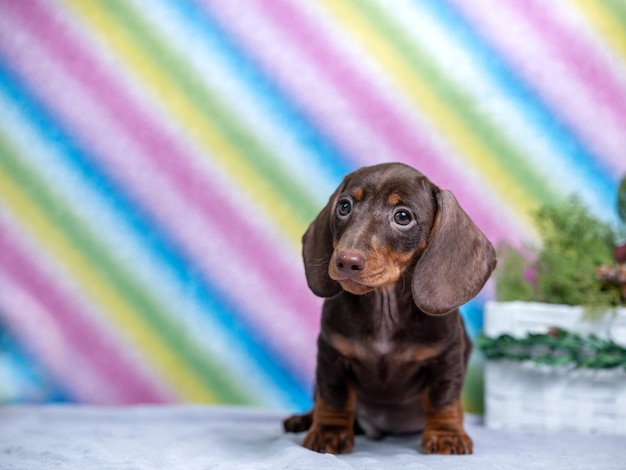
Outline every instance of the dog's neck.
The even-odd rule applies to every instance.
[[[378,318],[373,319],[376,323],[376,329],[380,340],[390,339],[398,327],[400,321],[398,305],[398,300],[395,283],[379,288],[373,291],[374,299],[377,305]]]

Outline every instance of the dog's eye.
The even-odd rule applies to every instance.
[[[344,217],[345,217],[350,214],[352,207],[351,203],[346,200],[344,200],[339,202],[338,206],[336,211],[339,216]]]
[[[399,225],[404,226],[408,225],[412,220],[411,216],[407,211],[403,210],[398,210],[394,215],[394,222]]]

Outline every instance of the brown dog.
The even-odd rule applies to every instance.
[[[423,432],[422,449],[424,453],[467,454],[472,452],[472,441],[464,431],[461,393],[471,345],[457,307],[472,299],[485,284],[496,264],[494,248],[458,204],[452,193],[439,189],[420,172],[404,164],[392,163],[366,167],[347,175],[303,236],[303,255],[308,285],[315,294],[325,298],[318,344],[315,402],[312,412],[285,419],[284,426],[287,432],[307,431],[303,446],[318,452],[342,453],[353,450],[355,429],[376,440],[388,433],[400,434]]]

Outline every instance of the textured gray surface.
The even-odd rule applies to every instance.
[[[533,469],[626,469],[626,437],[570,434],[544,434],[496,431],[485,428],[477,417],[469,416],[466,421],[467,430],[474,440],[474,454],[470,456],[442,456],[422,455],[417,450],[419,437],[388,438],[376,443],[357,436],[355,453],[342,456],[320,455],[300,447],[301,435],[286,435],[282,433],[280,423],[287,413],[267,412],[242,408],[191,406],[104,408],[77,406],[20,407],[0,407],[0,468],[4,470],[61,468],[66,469],[231,469],[334,469],[478,469],[482,470]]]

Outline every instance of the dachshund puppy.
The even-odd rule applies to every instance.
[[[317,452],[344,453],[353,450],[355,432],[364,432],[369,438],[378,439],[387,434],[421,433],[423,453],[466,454],[472,453],[472,441],[464,431],[461,395],[471,344],[457,308],[473,298],[485,284],[496,264],[494,248],[466,214],[449,191],[441,190],[419,171],[398,162],[362,168],[347,176],[303,236],[303,256],[307,281],[312,293],[325,298],[318,344],[315,399],[312,412],[288,418],[283,424],[287,432],[307,432],[302,445]]]

